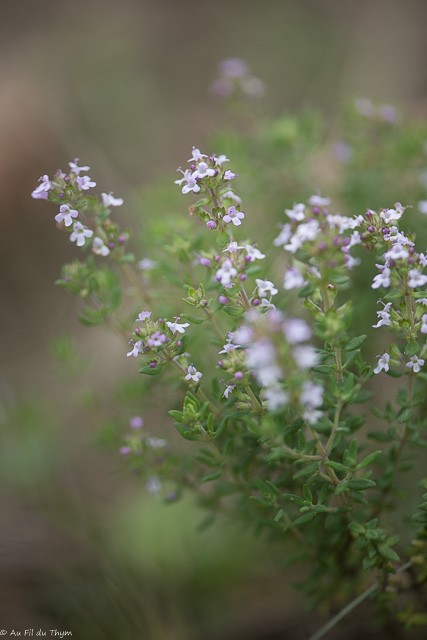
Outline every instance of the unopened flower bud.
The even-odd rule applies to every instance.
[[[243,372],[239,371],[235,372],[234,376],[236,380],[242,380],[244,376]]]
[[[217,225],[215,221],[214,220],[210,220],[206,223],[206,227],[209,229],[213,230],[217,228]]]
[[[223,295],[220,295],[218,299],[221,304],[228,304],[230,300],[229,299],[229,298]]]

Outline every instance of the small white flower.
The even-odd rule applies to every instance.
[[[112,193],[111,191],[109,194],[103,193],[101,195],[104,207],[115,207],[122,206],[124,202],[125,201],[121,198],[115,198]]]
[[[424,365],[425,363],[424,359],[417,357],[419,356],[413,355],[410,360],[410,361],[406,363],[406,367],[407,367],[413,371],[414,373],[418,373]]]
[[[221,165],[225,162],[229,162],[230,161],[227,157],[226,155],[222,154],[218,156],[213,156],[215,164],[217,165]]]
[[[200,373],[192,364],[187,367],[187,374],[185,377],[186,380],[191,380],[197,383],[201,379],[202,375],[201,371]]]
[[[228,245],[222,252],[236,253],[240,250],[244,248],[243,246],[239,246],[237,242],[235,241],[231,241]]]
[[[199,149],[193,146],[192,149],[192,157],[187,161],[190,162],[197,162],[203,158],[207,157],[206,154],[202,154]]]
[[[421,330],[420,328],[421,333],[426,334],[427,334],[427,314],[423,314],[422,318],[421,319]]]
[[[234,193],[234,192],[230,190],[221,194],[221,199],[229,199],[235,202],[237,203],[235,204],[241,204],[242,201],[240,197],[235,194]]]
[[[197,168],[193,173],[193,177],[196,177],[203,178],[207,176],[211,177],[215,175],[215,169],[211,168],[206,162],[202,161],[198,163]]]
[[[135,321],[136,322],[143,322],[151,317],[151,312],[149,311],[141,311]]]
[[[420,273],[417,269],[413,269],[408,272],[409,277],[408,282],[408,286],[412,288],[423,286],[427,283],[427,275]]]
[[[312,334],[311,330],[309,326],[304,320],[297,318],[285,320],[283,327],[283,331],[287,342],[291,345],[295,345],[306,341],[310,339]]]
[[[78,211],[70,208],[68,205],[65,204],[60,206],[60,211],[55,217],[55,219],[58,223],[63,222],[66,227],[72,226],[73,222],[73,218],[78,218]]]
[[[217,270],[216,274],[216,278],[224,287],[229,288],[232,286],[232,279],[237,275],[237,271],[233,264],[231,260],[227,259],[222,263],[221,267]]]
[[[229,383],[228,385],[227,383],[226,389],[225,389],[222,397],[228,399],[229,395],[232,393],[235,388],[236,385]]]
[[[379,319],[377,323],[378,324],[373,325],[372,324],[373,328],[378,328],[382,326],[392,326],[392,324],[389,311],[390,311],[392,304],[391,302],[390,302],[386,304],[382,310],[376,312]]]
[[[257,259],[264,259],[265,255],[259,251],[256,247],[254,247],[251,245],[247,244],[244,248],[245,248],[247,256],[249,257],[251,262],[252,262]]]
[[[384,220],[385,223],[388,224],[393,221],[396,221],[400,219],[403,213],[403,207],[401,210],[389,209],[382,210],[380,213],[380,217]]]
[[[318,360],[318,354],[316,350],[313,346],[309,345],[301,345],[296,347],[293,351],[293,356],[298,366],[302,369],[307,369],[311,368],[317,364]]]
[[[284,281],[284,286],[283,284],[285,290],[290,290],[304,286],[306,282],[299,268],[298,267],[294,267],[289,269],[285,272]]]
[[[137,265],[140,270],[144,271],[144,270],[148,271],[153,269],[157,266],[156,262],[148,258],[143,258],[145,259],[140,260]]]
[[[323,401],[323,397],[324,389],[322,385],[314,383],[310,380],[306,380],[303,385],[300,397],[300,400],[303,405],[308,408],[316,408],[321,406]]]
[[[79,189],[82,190],[87,190],[91,188],[96,186],[96,182],[95,182],[88,176],[77,176],[77,184]]]
[[[245,214],[242,212],[237,210],[235,206],[230,206],[227,211],[227,214],[223,216],[223,221],[227,224],[231,222],[232,222],[234,226],[239,226],[243,223],[240,222],[245,218]]]
[[[151,476],[147,481],[145,485],[147,492],[153,495],[157,495],[160,491],[162,487],[162,484],[160,479],[156,476]]]
[[[282,226],[282,228],[280,234],[274,239],[273,244],[276,246],[282,246],[286,245],[289,241],[292,235],[291,226],[288,222]]]
[[[390,286],[390,280],[391,272],[390,268],[386,267],[382,265],[375,265],[382,270],[380,274],[377,274],[374,278],[371,286],[374,290],[381,286],[386,288]]]
[[[390,355],[387,353],[382,354],[384,355],[378,356],[377,355],[378,361],[377,367],[373,370],[376,375],[382,371],[386,371],[385,372],[389,371],[390,366],[389,368]]]
[[[31,195],[35,199],[48,199],[48,193],[51,188],[51,183],[47,174],[45,174],[39,178],[40,184],[33,191]]]
[[[285,212],[290,219],[294,221],[302,221],[305,217],[305,205],[301,203],[299,203],[294,205],[293,209],[285,209]]]
[[[70,162],[68,163],[71,170],[76,176],[79,176],[82,171],[86,172],[86,171],[90,170],[90,166],[84,166],[82,167],[78,166],[79,158],[75,158],[74,162]]]
[[[145,441],[148,445],[150,448],[154,449],[163,448],[167,446],[167,440],[163,439],[164,438],[151,437],[147,437]]]
[[[409,253],[400,242],[396,242],[389,251],[387,251],[384,255],[387,260],[393,260],[406,259],[409,257]]]
[[[421,213],[425,215],[427,214],[427,200],[423,200],[423,201],[418,202],[418,208]]]
[[[259,297],[264,298],[269,294],[272,296],[276,295],[278,292],[278,290],[271,281],[266,280],[256,279],[256,283]]]
[[[330,198],[325,198],[318,195],[314,195],[310,197],[308,201],[311,206],[324,207],[325,207],[329,206],[331,202]]]
[[[289,395],[281,387],[277,386],[268,387],[262,390],[262,394],[266,406],[269,411],[275,411],[282,408],[287,404],[289,400]]]
[[[167,326],[173,334],[177,333],[183,334],[185,333],[185,329],[191,324],[187,323],[178,323],[179,318],[177,317],[174,322],[167,321],[166,324]]]
[[[224,180],[228,181],[231,180],[235,179],[237,176],[237,174],[236,174],[230,170],[226,170],[224,174]]]
[[[127,357],[134,356],[132,357],[137,357],[141,352],[142,354],[142,341],[140,340],[138,340],[133,346],[131,350],[127,353]]]
[[[95,237],[92,244],[92,250],[95,254],[100,255],[104,257],[108,256],[110,254],[110,250],[104,243],[101,238],[97,237]]]
[[[303,412],[302,416],[306,422],[307,422],[311,425],[315,425],[320,419],[323,415],[322,412],[317,409],[313,408],[308,408]]]
[[[76,242],[78,247],[84,246],[86,238],[92,237],[93,231],[89,229],[79,222],[75,222],[73,227],[73,231],[70,236],[70,242]]]

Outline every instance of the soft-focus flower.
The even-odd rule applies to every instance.
[[[423,286],[427,283],[427,275],[420,273],[417,269],[413,269],[409,271],[408,276],[409,276],[408,281],[408,286],[412,288]]]
[[[233,383],[229,383],[226,385],[226,389],[225,389],[222,397],[228,399],[229,395],[232,393],[235,388],[236,385],[232,384]]]
[[[251,245],[247,244],[244,247],[246,251],[246,259],[251,262],[252,262],[258,259],[263,259],[265,258],[265,254],[261,253],[257,248]]]
[[[162,487],[162,484],[160,480],[157,476],[151,476],[147,481],[145,487],[148,493],[155,495],[159,493]]]
[[[323,399],[324,388],[319,384],[314,383],[310,380],[306,380],[303,385],[300,397],[300,401],[302,405],[308,408],[316,408],[322,405]]]
[[[215,175],[216,171],[212,168],[205,162],[203,161],[198,163],[196,171],[194,171],[193,176],[194,177],[199,177],[200,179],[205,177],[207,176],[211,177]]]
[[[190,162],[197,162],[203,158],[207,157],[206,154],[201,153],[199,149],[193,146],[192,149],[192,157],[187,161]]]
[[[92,250],[95,254],[100,255],[104,257],[108,256],[110,253],[110,249],[106,246],[101,238],[97,237],[95,237],[92,244]]]
[[[148,271],[154,269],[157,265],[157,263],[149,258],[145,258],[141,260],[140,260],[137,265],[140,270],[144,271],[144,270]]]
[[[301,203],[299,203],[294,205],[293,209],[285,209],[285,212],[291,220],[296,221],[302,221],[305,217],[305,205]]]
[[[322,197],[319,195],[313,195],[308,199],[309,204],[313,207],[325,207],[329,206],[331,202],[330,198],[326,198]]]
[[[276,411],[282,408],[288,403],[289,399],[289,395],[279,386],[273,386],[265,388],[262,392],[262,396],[264,400],[266,406],[269,411]]]
[[[51,183],[49,179],[49,176],[45,174],[38,179],[40,183],[33,191],[31,195],[35,199],[48,199],[48,193],[51,188]]]
[[[427,334],[427,314],[424,314],[421,319],[421,330],[420,328],[421,333],[426,334]]]
[[[70,208],[68,205],[64,204],[60,206],[60,212],[55,216],[55,220],[59,223],[64,222],[64,224],[67,228],[73,224],[73,218],[78,218],[78,211]]]
[[[290,345],[295,345],[310,339],[312,334],[311,330],[309,326],[304,320],[297,318],[293,319],[286,319],[283,325],[283,330],[285,337],[287,341]]]
[[[221,165],[225,162],[229,162],[230,161],[228,157],[226,155],[222,154],[218,156],[215,156],[214,154],[213,158],[216,165]]]
[[[237,275],[237,271],[233,264],[231,260],[227,259],[222,263],[221,267],[217,270],[216,274],[216,278],[224,287],[229,288],[232,284],[232,279]]]
[[[147,437],[145,441],[148,445],[149,447],[153,449],[157,449],[166,447],[168,443],[166,439],[154,437]]]
[[[101,195],[104,207],[117,207],[123,205],[124,201],[122,198],[115,198],[112,193],[111,191],[109,194],[103,193]]]
[[[140,429],[143,427],[144,421],[142,417],[140,416],[135,416],[130,419],[129,424],[132,429]]]
[[[423,200],[423,201],[418,202],[418,208],[421,213],[425,215],[427,214],[427,200]]]
[[[151,311],[141,311],[135,321],[136,322],[143,322],[151,317]]]
[[[224,180],[228,181],[231,180],[235,179],[237,176],[237,174],[236,174],[230,170],[226,170],[224,174]]]
[[[77,176],[79,176],[82,171],[86,172],[86,171],[90,170],[90,166],[84,166],[82,167],[78,166],[79,158],[75,158],[74,162],[69,162],[69,168],[70,166],[72,172]]]
[[[82,190],[87,190],[91,188],[96,186],[96,182],[95,182],[88,176],[78,176],[77,179],[77,184],[79,189]]]
[[[302,287],[306,282],[301,272],[298,267],[294,267],[289,269],[285,272],[284,279],[284,286],[283,284],[285,290],[289,290]]]
[[[311,368],[317,364],[318,360],[318,354],[316,350],[313,346],[309,345],[301,345],[294,348],[293,352],[293,356],[298,366],[302,369],[307,369]]]

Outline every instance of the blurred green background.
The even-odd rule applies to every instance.
[[[427,4],[422,0],[292,0],[218,0],[214,3],[179,0],[120,0],[17,2],[0,0],[0,302],[0,483],[0,627],[71,629],[77,639],[251,639],[306,638],[321,620],[320,614],[302,620],[303,602],[290,589],[299,576],[284,573],[266,544],[227,524],[200,534],[194,529],[202,517],[190,499],[167,508],[146,495],[137,478],[126,477],[116,456],[99,446],[98,415],[105,419],[119,392],[126,399],[127,388],[117,391],[117,382],[134,377],[135,369],[123,356],[124,344],[103,329],[83,329],[76,321],[78,302],[53,285],[63,263],[75,254],[66,237],[56,232],[51,208],[29,198],[39,175],[52,172],[77,156],[90,165],[101,190],[124,196],[127,205],[119,214],[126,224],[149,230],[152,196],[142,196],[150,184],[175,180],[175,169],[186,160],[192,144],[205,149],[217,129],[232,127],[232,118],[208,91],[220,59],[232,56],[246,58],[253,73],[266,82],[267,92],[259,110],[277,115],[307,107],[321,110],[332,129],[344,105],[359,96],[397,104],[414,118],[426,114]],[[71,336],[81,359],[69,362],[66,343],[57,341],[64,335]],[[165,434],[170,426],[163,414],[150,414],[151,424]],[[325,192],[332,179],[326,167],[313,186]],[[277,221],[292,197],[269,215]],[[176,196],[176,213],[184,212],[188,204]],[[131,393],[130,409],[145,414]],[[144,237],[143,248],[150,254],[150,237]]]

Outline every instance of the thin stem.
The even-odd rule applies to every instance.
[[[311,636],[308,640],[319,640],[322,638],[332,629],[347,615],[364,601],[376,592],[380,586],[378,582],[376,582],[352,601],[337,614],[332,618],[321,628]],[[403,572],[411,566],[411,562],[410,561],[397,569],[395,573],[397,574]]]

